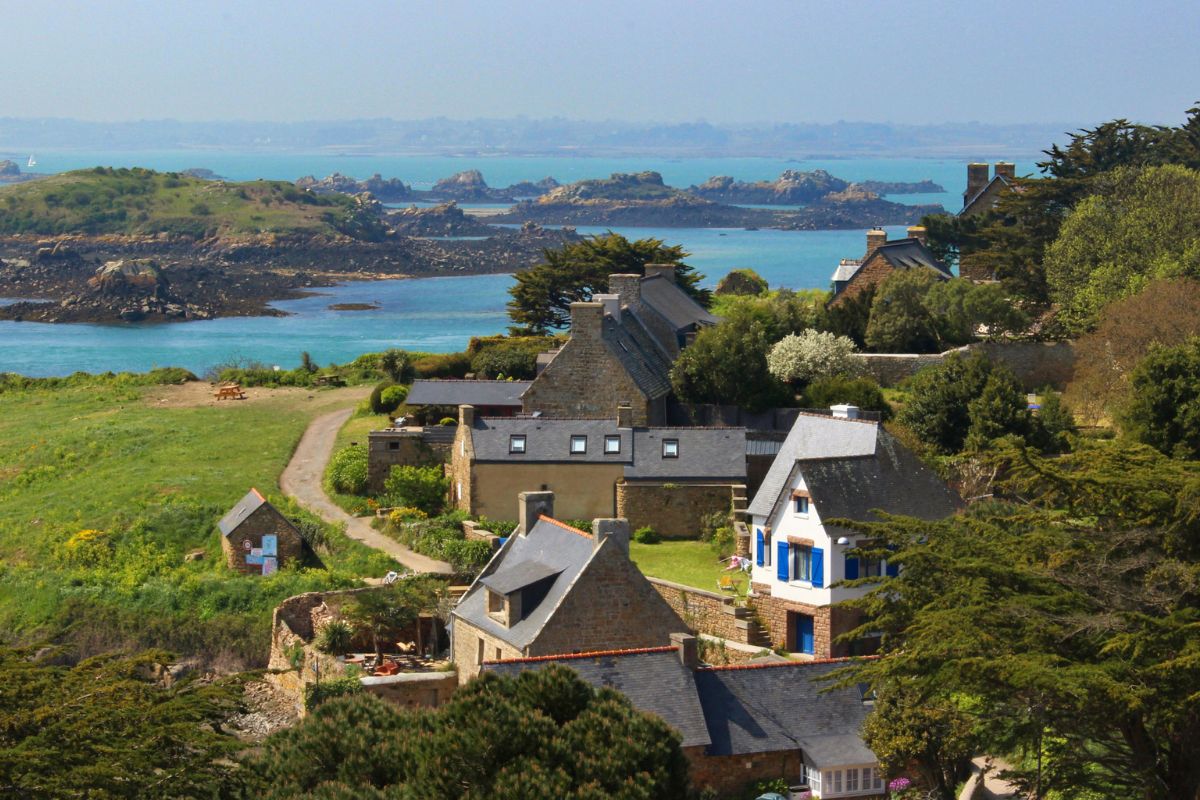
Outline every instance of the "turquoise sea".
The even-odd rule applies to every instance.
[[[50,324],[0,321],[0,370],[40,376],[69,374],[74,371],[139,370],[168,365],[185,367],[199,373],[231,359],[251,359],[288,368],[297,364],[303,350],[320,363],[349,361],[359,354],[393,347],[440,352],[461,350],[471,336],[502,332],[508,324],[504,309],[511,276],[490,275],[353,283],[322,290],[320,295],[276,304],[288,317],[232,318],[177,324],[136,325]],[[894,196],[897,202],[940,203],[952,211],[960,205],[965,182],[965,162],[943,159],[860,159],[801,161],[770,159],[654,159],[650,158],[373,156],[324,154],[235,153],[195,149],[186,151],[37,153],[38,171],[55,172],[93,166],[144,166],[166,171],[202,166],[230,179],[293,179],[308,174],[323,176],[336,171],[362,178],[376,172],[426,189],[438,179],[465,169],[480,169],[492,187],[551,176],[563,181],[650,169],[661,172],[669,185],[687,186],[724,173],[746,181],[773,178],[785,169],[825,169],[847,180],[934,181],[946,187],[945,194]],[[864,246],[864,230],[806,232],[728,229],[628,228],[617,231],[632,238],[654,237],[683,245],[710,286],[733,267],[752,267],[774,286],[824,289],[839,258],[860,256]],[[328,310],[330,303],[373,302],[381,307],[377,311],[341,312]],[[1018,173],[1032,170],[1033,155],[1018,163]],[[580,233],[602,233],[605,229],[580,227]],[[22,163],[28,155],[0,153]],[[894,237],[904,229],[888,229]]]

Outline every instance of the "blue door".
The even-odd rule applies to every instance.
[[[801,614],[796,614],[796,623],[795,639],[798,652],[810,655],[814,653],[814,620],[812,616]]]

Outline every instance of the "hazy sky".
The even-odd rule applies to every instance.
[[[292,120],[366,118],[557,116],[592,119],[731,122],[860,120],[911,123],[951,121],[1014,122],[1096,122],[1120,116],[1148,122],[1177,122],[1200,95],[1200,2],[1015,0],[1004,2],[912,2],[643,0],[476,2],[401,0],[395,2],[136,0],[0,0],[0,116],[129,120],[138,118]]]

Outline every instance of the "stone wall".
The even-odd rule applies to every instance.
[[[701,531],[701,518],[716,513],[729,513],[734,494],[744,495],[745,489],[741,484],[678,483],[642,481],[624,481],[616,484],[616,516],[627,519],[633,531],[648,525],[661,535],[668,538],[697,538]]]
[[[452,621],[452,635],[453,657],[457,672],[457,679],[460,685],[465,683],[477,676],[482,662],[518,658],[527,655],[516,647],[493,636],[456,617]]]
[[[761,753],[721,756],[706,755],[704,746],[683,748],[689,762],[692,785],[699,790],[710,789],[719,797],[731,797],[750,796],[749,792],[757,782],[782,778],[792,785],[798,785],[802,769],[802,757],[799,749]]]
[[[246,574],[262,574],[264,565],[247,563],[247,558],[254,548],[261,548],[263,535],[275,535],[277,539],[277,568],[298,562],[302,556],[304,544],[299,532],[290,521],[268,503],[264,503],[244,520],[229,536],[221,536],[222,549],[230,568]]]
[[[583,463],[561,464],[529,463],[476,463],[469,465],[469,474],[463,484],[464,500],[457,503],[458,508],[493,519],[510,520],[517,516],[517,496],[524,491],[551,491],[555,493],[555,515],[561,519],[589,520],[616,516],[615,484],[623,475],[624,465],[617,463]],[[462,464],[453,464],[450,471],[452,483],[451,490],[457,496],[459,480],[468,467]]]
[[[377,494],[383,491],[384,483],[393,466],[421,466],[443,461],[449,454],[449,445],[432,446],[424,440],[422,433],[418,428],[374,430],[368,434],[368,485],[370,492]]]
[[[1061,391],[1073,376],[1076,355],[1073,343],[1068,341],[1055,342],[982,342],[937,354],[859,354],[867,370],[882,386],[894,386],[927,366],[939,364],[949,355],[956,352],[966,354],[976,350],[982,351],[993,361],[1008,366],[1025,389],[1033,391],[1049,385]]]
[[[412,708],[436,708],[447,701],[458,687],[458,678],[454,670],[439,672],[404,673],[390,676],[364,677],[362,681],[363,690],[399,707]]]
[[[692,632],[746,644],[750,643],[750,631],[753,626],[751,609],[736,606],[731,596],[683,585],[657,578],[646,579]]]
[[[798,652],[799,646],[796,637],[796,626],[789,612],[813,616],[814,649],[812,655],[816,659],[845,657],[851,655],[851,647],[845,643],[834,643],[835,639],[857,626],[859,617],[856,611],[829,606],[815,606],[774,598],[769,584],[752,583],[751,587],[754,593],[750,603],[765,626],[772,647],[781,647],[791,652]]]

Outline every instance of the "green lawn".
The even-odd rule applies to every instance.
[[[731,575],[736,583],[740,584],[739,594],[744,594],[748,586],[748,576],[739,572],[726,572],[708,542],[689,541],[664,541],[658,544],[631,543],[631,558],[645,575],[711,591],[718,591],[718,580],[722,574]]]
[[[209,405],[207,384],[172,387],[119,386],[99,381],[90,385],[0,392],[0,560],[0,640],[64,642],[83,654],[115,647],[163,646],[181,653],[203,653],[210,658],[228,657],[228,665],[260,664],[267,652],[270,611],[281,599],[300,592],[356,584],[358,576],[382,574],[392,561],[326,527],[332,546],[320,556],[326,568],[288,568],[269,578],[241,576],[225,568],[215,522],[253,485],[290,513],[300,512],[281,499],[276,480],[312,416],[354,403],[363,390],[253,390],[250,401]],[[200,548],[204,559],[185,563],[184,555]]]

